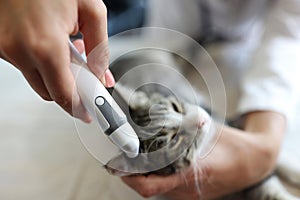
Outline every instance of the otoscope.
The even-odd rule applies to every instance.
[[[128,122],[127,117],[104,86],[99,80],[89,69],[87,63],[80,54],[74,46],[71,41],[69,41],[71,60],[71,70],[74,76],[77,89],[79,95],[84,106],[92,117],[92,118],[98,122],[100,128],[105,135],[129,157],[133,158],[137,156],[139,152],[139,140],[134,130]]]

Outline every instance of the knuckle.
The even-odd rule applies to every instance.
[[[92,17],[96,20],[102,21],[100,20],[107,16],[107,9],[104,3],[102,2],[104,1],[100,1],[96,3],[98,3],[98,5],[94,10],[93,8]]]
[[[38,60],[45,61],[45,62],[49,61],[51,53],[50,54],[51,47],[50,49],[50,44],[49,39],[45,38],[40,38],[39,40],[33,39],[32,38],[28,44],[28,48]]]
[[[60,51],[60,49],[62,45],[62,35],[56,30],[52,30],[52,32],[42,31],[41,32],[30,35],[27,37],[26,46],[27,50],[39,61],[43,63],[45,63],[50,62],[54,60],[53,56],[54,51]]]
[[[6,55],[9,57],[13,57],[18,53],[20,53],[28,55],[32,54],[34,57],[47,58],[46,54],[50,48],[51,43],[56,40],[54,40],[50,41],[51,34],[47,33],[44,33],[47,31],[28,30],[30,29],[26,26],[22,32],[23,37],[19,37],[19,36],[13,33],[10,36],[6,37],[0,41],[2,54]],[[26,38],[26,40],[23,39]]]
[[[99,10],[102,14],[103,15],[105,15],[106,17],[108,10],[107,12],[107,8],[103,1],[100,1]]]

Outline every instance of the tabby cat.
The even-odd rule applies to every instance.
[[[116,175],[145,174],[155,174],[163,176],[167,176],[174,173],[179,173],[184,169],[195,163],[199,156],[200,149],[205,145],[209,145],[209,143],[203,141],[208,134],[212,134],[213,130],[213,124],[210,115],[196,103],[191,103],[186,98],[181,98],[157,84],[151,84],[136,88],[133,84],[143,79],[152,78],[152,82],[166,78],[158,74],[154,75],[155,71],[150,70],[143,74],[134,74],[122,80],[123,74],[131,70],[131,66],[136,66],[144,62],[149,62],[149,57],[136,56],[126,56],[113,64],[111,68],[117,79],[120,80],[115,89],[115,93],[124,102],[119,104],[126,108],[124,110],[128,116],[140,139],[140,155],[134,159],[127,158],[124,154],[112,160],[106,167],[109,172]],[[300,169],[296,167],[300,162],[295,158],[289,158],[289,154],[284,154],[280,158],[274,174],[262,182],[236,194],[231,195],[222,199],[276,200],[300,200],[288,192],[282,184],[279,177],[283,179],[289,184],[294,186],[300,189]],[[160,149],[164,149],[158,154],[152,157],[147,155]],[[164,167],[161,168],[157,167],[158,162]],[[171,79],[171,85],[175,83]],[[121,65],[122,68],[116,67]]]

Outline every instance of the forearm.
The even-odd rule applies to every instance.
[[[258,182],[270,174],[275,165],[285,128],[285,119],[280,114],[269,112],[257,112],[246,115],[245,119],[244,130],[240,130],[224,126],[221,130],[221,134],[215,148],[207,158],[203,160],[204,168],[203,175],[207,179],[201,181],[203,185],[201,190],[206,198],[210,199],[231,193],[245,188],[253,184]]]

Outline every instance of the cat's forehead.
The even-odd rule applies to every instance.
[[[133,94],[129,101],[129,106],[133,109],[142,109],[146,110],[155,107],[163,109],[165,108],[168,110],[173,110],[179,113],[183,113],[184,112],[182,104],[175,96],[169,95],[170,96],[163,95],[159,93],[154,93],[148,94],[142,91],[138,91]]]

